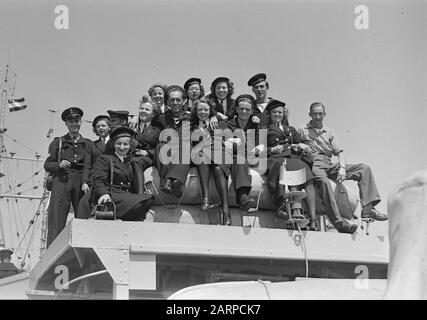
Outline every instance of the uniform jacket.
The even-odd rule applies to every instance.
[[[163,128],[171,128],[177,130],[182,127],[182,123],[185,121],[190,121],[191,117],[191,116],[190,112],[187,112],[183,111],[182,115],[179,117],[177,121],[175,121],[171,110],[167,110],[165,113],[160,115],[159,117],[159,121],[161,124]]]
[[[156,127],[151,124],[149,124],[149,125],[145,127],[143,131],[136,134],[134,141],[134,150],[144,150],[148,152],[148,155],[152,160],[154,157],[156,146],[158,142],[160,132],[160,128]]]
[[[218,99],[209,94],[210,95],[206,96],[206,100],[211,107],[213,107],[214,111],[214,115],[215,115],[219,112],[226,115],[229,119],[231,119],[236,115],[235,100],[229,97],[226,99],[227,103],[227,110],[225,114],[224,111],[223,106],[219,103]]]
[[[250,145],[249,149],[250,148],[252,148],[259,144],[259,124],[253,122],[252,119],[252,115],[249,119],[244,128],[241,128],[239,123],[237,119],[238,118],[237,114],[236,116],[227,122],[228,128],[233,132],[237,129],[241,129],[246,133],[248,129],[252,129],[255,130],[255,141],[251,140],[247,140],[253,136],[246,136],[246,143]]]
[[[59,174],[61,173],[66,174],[72,172],[83,172],[83,166],[89,165],[90,158],[89,154],[92,142],[91,140],[84,138],[80,135],[76,142],[73,141],[68,133],[61,137],[62,141],[62,146],[60,151],[59,148],[60,137],[56,137],[49,145],[49,154],[45,162],[44,167],[47,172]],[[60,160],[68,160],[71,164],[70,168],[63,169],[59,167],[58,158],[59,153],[60,155]],[[83,177],[81,182],[86,182],[85,178]]]
[[[106,144],[99,138],[98,140],[94,141],[90,144],[88,155],[89,156],[89,160],[84,162],[83,175],[85,182],[89,184],[90,185],[92,181],[91,172],[92,174],[92,169],[97,159],[100,155],[104,154],[106,146]]]
[[[285,125],[283,127],[283,131],[275,124],[271,123],[268,127],[267,136],[267,153],[268,157],[283,157],[283,156],[287,157],[291,156],[292,152],[291,147],[290,149],[291,144],[297,144],[301,142],[300,136],[298,132],[294,127]],[[284,145],[284,150],[280,153],[271,153],[271,148],[278,145]]]
[[[133,174],[132,169],[129,162],[129,158],[125,158],[125,161],[123,162],[114,154],[112,155],[101,155],[98,159],[94,166],[93,175],[93,191],[96,200],[100,197],[105,194],[110,194],[111,196],[110,189],[111,162],[112,160],[113,166],[113,174],[112,193],[119,190],[123,190],[130,191]]]

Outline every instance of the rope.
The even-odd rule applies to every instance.
[[[265,289],[268,299],[269,300],[271,300],[271,298],[268,287],[267,286],[265,283],[265,282],[260,279],[256,280],[259,282],[257,283],[261,283]]]
[[[59,296],[65,287],[67,287],[73,284],[78,281],[92,277],[103,274],[108,273],[108,271],[106,270],[103,270],[99,271],[87,274],[76,278],[64,284],[61,289],[57,292],[53,298],[53,300],[56,300]]]
[[[24,182],[19,183],[12,187],[8,186],[11,188],[3,193],[8,193],[12,191],[17,188],[22,187],[22,185],[26,183],[31,180],[36,176],[43,170],[45,169],[41,168],[40,170],[36,172],[30,177],[23,181]]]
[[[27,234],[30,229],[32,225],[33,226],[35,221],[40,214],[40,209],[45,195],[43,195],[41,200],[39,204],[35,213],[32,218],[29,222],[29,225],[22,238],[18,245],[17,250],[19,249],[23,241],[26,237]]]
[[[8,133],[4,133],[5,136],[12,140],[12,141],[21,145],[27,149],[33,152],[38,153],[37,151],[26,145],[16,139],[15,139],[7,134]]]
[[[300,227],[298,223],[296,223],[298,230],[301,235],[302,240],[301,242],[304,253],[305,261],[305,277],[308,278],[308,265],[307,250],[305,241],[305,237],[300,228]]]

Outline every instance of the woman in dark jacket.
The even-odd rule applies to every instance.
[[[302,186],[305,190],[307,195],[306,197],[310,220],[309,228],[313,231],[317,229],[315,221],[316,217],[315,212],[315,191],[313,181],[313,176],[311,170],[308,165],[299,158],[296,154],[300,152],[306,152],[306,146],[301,143],[300,136],[295,128],[287,125],[287,120],[284,116],[285,112],[285,103],[275,100],[270,102],[267,108],[270,115],[270,123],[268,127],[267,138],[267,163],[268,185],[274,201],[278,208],[277,211],[278,216],[287,218],[287,213],[282,211],[282,207],[285,195],[284,187],[279,183],[280,175],[280,167],[286,159],[286,171],[293,171],[305,168],[306,182]],[[292,210],[292,218],[303,218],[298,212],[298,210]],[[296,187],[289,187],[290,190],[296,189]]]
[[[214,132],[211,127],[210,120],[213,115],[213,108],[207,104],[204,100],[196,102],[191,115],[192,138],[200,137],[193,144],[192,157],[193,163],[197,166],[198,170],[201,187],[202,197],[201,209],[205,211],[213,207],[210,203],[209,198],[209,179],[211,171],[214,177],[216,187],[222,203],[222,213],[220,219],[222,225],[232,226],[231,216],[229,211],[228,198],[228,178],[231,172],[232,153],[232,149],[227,149],[222,141],[214,141]],[[227,124],[223,121],[218,121],[218,129],[227,129]],[[230,161],[226,162],[227,154]]]
[[[146,213],[154,202],[154,196],[146,193],[142,194],[136,194],[131,192],[132,188],[131,183],[133,180],[133,174],[129,159],[127,156],[130,150],[131,145],[131,141],[135,134],[134,131],[126,127],[118,127],[112,131],[110,135],[114,148],[114,153],[110,155],[105,154],[100,156],[94,166],[93,179],[93,189],[95,201],[99,204],[108,201],[114,202],[116,206],[116,215],[118,219],[129,221],[140,221],[145,219]],[[111,181],[111,169],[113,172],[113,181]]]
[[[217,115],[220,120],[228,120],[233,118],[236,114],[235,109],[235,102],[233,98],[231,98],[234,92],[234,87],[233,83],[228,78],[224,77],[217,77],[212,83],[210,88],[211,92],[206,98],[207,103],[215,109],[214,114]]]
[[[149,167],[154,165],[154,159],[156,147],[161,129],[158,117],[158,110],[155,106],[154,103],[149,101],[141,104],[139,108],[139,122],[136,128],[136,134],[133,143],[133,147],[131,159],[131,164],[134,176],[134,184],[135,192],[139,194],[144,194],[144,171]]]

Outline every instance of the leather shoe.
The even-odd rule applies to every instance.
[[[256,208],[257,204],[255,200],[247,198],[245,200],[241,201],[240,202],[240,209],[243,210],[248,210],[250,208]]]
[[[366,219],[370,218],[379,221],[384,221],[388,220],[388,216],[378,211],[373,207],[369,207],[371,208],[366,208],[362,210],[361,217],[362,219]]]
[[[310,219],[310,221],[307,227],[309,229],[307,230],[315,231],[319,231],[318,227],[317,226],[316,220],[314,220]]]
[[[181,190],[182,183],[179,180],[175,179],[172,183],[172,193],[176,196],[174,197],[180,198],[183,194]]]
[[[301,214],[300,209],[293,209],[292,212],[292,219],[305,219],[304,215]]]
[[[160,186],[160,190],[167,194],[172,194],[173,190],[172,192],[172,181],[168,178],[164,181],[163,185]]]
[[[356,231],[358,226],[354,223],[350,223],[345,221],[339,221],[335,226],[339,233],[348,233],[352,234]]]
[[[284,205],[283,205],[279,206],[279,207],[276,212],[276,216],[281,219],[288,220],[289,220],[289,215],[286,210]]]

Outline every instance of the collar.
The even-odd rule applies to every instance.
[[[209,123],[209,119],[208,119],[204,121],[199,120],[199,127],[203,128],[205,124],[207,126],[205,127],[209,127],[210,121]]]
[[[314,128],[311,123],[311,121],[309,121],[306,126],[307,129],[311,129],[315,130],[319,128]],[[321,132],[326,132],[330,129],[329,128],[323,125],[320,131]]]
[[[144,128],[149,126],[150,124],[151,126],[151,121],[146,123],[140,122],[140,128],[142,124],[143,126],[144,124]]]
[[[122,161],[120,162],[124,162],[125,157],[120,155],[115,151],[116,152],[114,152],[117,157]]]
[[[68,133],[69,138],[74,141],[74,140],[78,140],[76,141],[80,140],[81,135],[78,133],[75,135],[70,134],[72,133]]]

